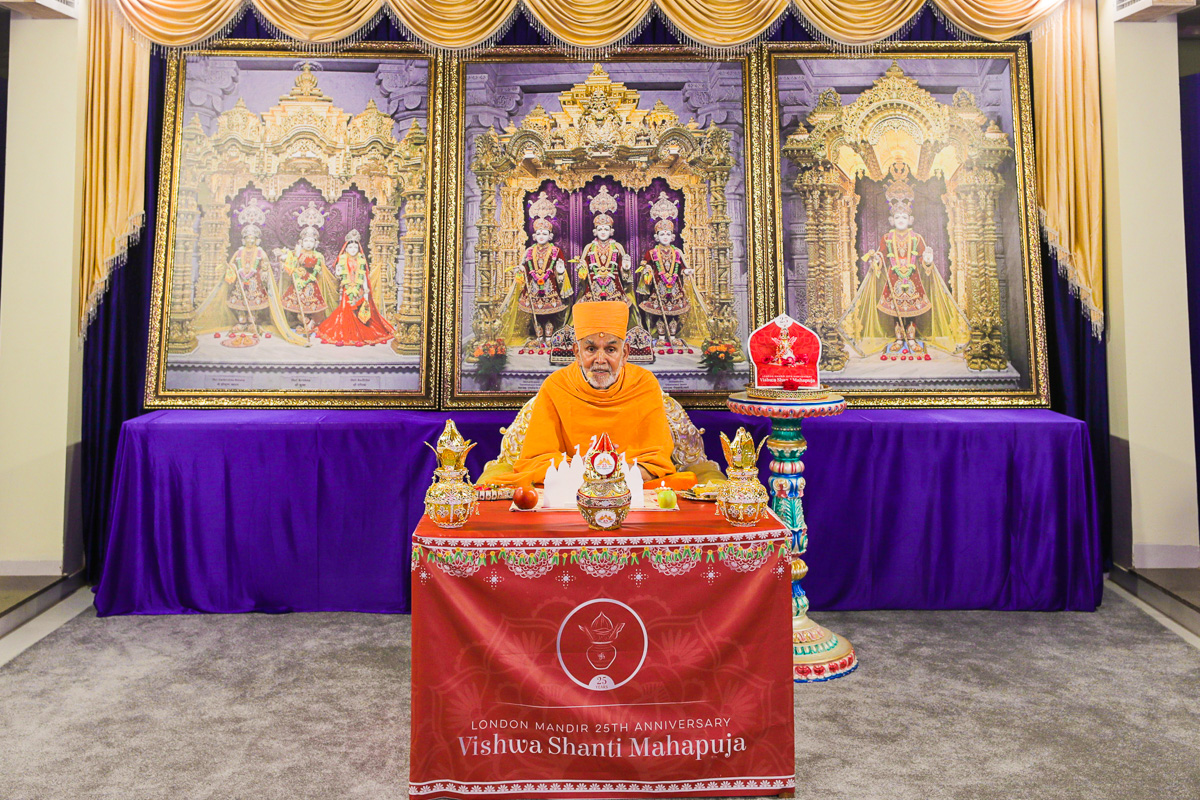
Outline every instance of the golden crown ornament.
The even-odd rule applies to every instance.
[[[672,220],[676,219],[679,214],[678,201],[673,200],[668,197],[665,192],[660,191],[658,198],[650,204],[650,216],[654,219],[659,221]]]
[[[309,201],[306,207],[298,212],[294,212],[298,226],[302,228],[323,228],[328,213],[320,210],[317,206],[315,201]]]
[[[556,203],[549,197],[545,191],[540,192],[536,200],[531,203],[529,209],[529,216],[533,218],[546,218],[548,219],[556,217],[558,208]]]
[[[615,447],[606,432],[594,442],[585,456],[585,467],[583,483],[577,493],[577,505],[590,529],[607,531],[620,528],[629,511],[631,503],[631,494]]]
[[[260,226],[265,224],[267,218],[265,210],[260,205],[257,197],[252,197],[247,204],[237,211],[237,215],[238,223],[243,226],[250,225]]]
[[[727,472],[729,480],[719,486],[717,502],[717,513],[722,514],[731,525],[742,527],[753,526],[768,513],[769,497],[766,489],[758,479],[757,461],[766,437],[756,447],[752,438],[745,428],[739,427],[732,441],[722,432],[720,438],[728,467]]]
[[[463,526],[473,511],[477,510],[478,497],[475,488],[469,483],[465,460],[468,453],[476,445],[461,436],[452,420],[448,419],[442,432],[437,441],[436,446],[427,444],[434,451],[438,465],[434,472],[435,478],[425,495],[425,512],[433,523],[442,528],[458,528]]]
[[[607,186],[601,186],[597,194],[591,198],[588,204],[589,211],[594,215],[593,225],[598,226],[602,224],[612,227],[614,223],[613,215],[618,211],[617,197],[611,194]]]

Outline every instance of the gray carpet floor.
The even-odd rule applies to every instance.
[[[88,610],[0,669],[0,799],[49,798],[406,798],[410,625],[407,616],[326,614],[130,617],[98,619]],[[855,642],[863,663],[858,672],[841,680],[795,688],[798,799],[892,800],[1200,798],[1200,653],[1111,592],[1097,613],[869,612],[820,614],[818,619]]]

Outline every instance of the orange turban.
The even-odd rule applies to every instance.
[[[629,307],[622,301],[582,301],[574,304],[572,309],[575,337],[580,340],[597,333],[606,333],[621,339],[625,338],[627,330]]]

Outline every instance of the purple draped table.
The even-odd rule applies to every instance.
[[[117,458],[109,539],[95,606],[102,615],[130,613],[333,611],[408,612],[410,535],[423,511],[422,501],[434,467],[433,453],[421,443],[435,440],[450,415],[465,437],[480,442],[467,459],[473,478],[499,449],[500,429],[515,412],[430,412],[379,410],[180,410],[155,412],[124,423]],[[821,534],[808,549],[805,589],[814,611],[892,608],[926,609],[1093,610],[1100,602],[1102,577],[1092,462],[1084,423],[1044,410],[850,410],[840,417],[808,421],[807,522]],[[706,450],[720,463],[719,430],[731,434],[742,424],[758,439],[769,433],[769,421],[704,410],[690,412],[694,422],[705,429]]]

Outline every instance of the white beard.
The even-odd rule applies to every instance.
[[[620,371],[596,374],[583,370],[583,372],[586,382],[593,388],[599,390],[604,390],[611,387],[619,376]]]

